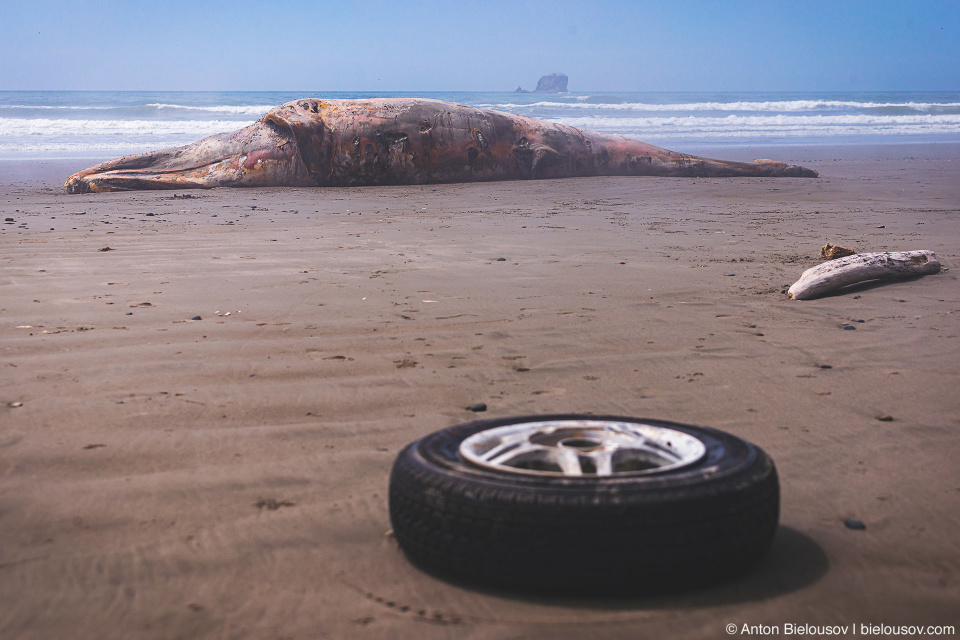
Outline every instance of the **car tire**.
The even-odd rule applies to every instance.
[[[779,520],[779,483],[774,463],[759,447],[720,430],[663,421],[610,416],[564,414],[478,421],[443,429],[406,446],[396,458],[390,477],[389,508],[395,538],[409,559],[422,568],[442,577],[481,586],[545,593],[586,594],[658,594],[708,585],[739,576],[757,564],[770,547]],[[566,464],[576,456],[580,470]]]

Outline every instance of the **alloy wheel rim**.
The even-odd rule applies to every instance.
[[[503,473],[543,476],[574,477],[614,477],[663,473],[694,464],[706,455],[706,447],[700,439],[681,431],[657,425],[607,420],[564,419],[520,423],[483,430],[465,439],[458,448],[462,458],[472,465]]]

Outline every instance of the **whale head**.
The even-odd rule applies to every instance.
[[[64,184],[68,193],[80,193],[129,190],[204,188],[223,186],[253,187],[262,186],[312,186],[316,184],[302,158],[295,131],[296,126],[270,112],[259,121],[241,130],[214,135],[187,146],[125,156],[88,168],[69,177]]]

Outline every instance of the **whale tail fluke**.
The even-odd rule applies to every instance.
[[[754,160],[753,164],[759,167],[762,176],[781,177],[794,177],[819,178],[819,173],[815,170],[798,165],[789,165],[783,162],[764,159]]]
[[[682,161],[676,163],[676,170],[672,175],[696,177],[787,177],[818,178],[820,174],[815,170],[798,165],[792,165],[779,161],[761,159],[750,162],[719,160],[694,156],[683,156]]]

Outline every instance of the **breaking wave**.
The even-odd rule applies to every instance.
[[[481,107],[500,110],[525,110],[545,108],[653,112],[686,112],[690,111],[723,112],[791,112],[857,110],[902,110],[912,112],[953,112],[960,113],[960,102],[933,103],[925,102],[867,102],[824,100],[702,102],[661,104],[634,102],[591,102],[585,100],[576,102],[564,102],[542,101],[524,104],[518,103],[497,103],[477,105]]]
[[[783,93],[575,93],[551,95],[498,92],[448,92],[387,94],[374,92],[6,92],[0,91],[0,155],[15,157],[19,154],[104,153],[145,151],[188,144],[215,133],[237,130],[252,123],[274,106],[312,94],[328,98],[421,97],[500,110],[586,129],[650,140],[667,147],[677,143],[693,146],[716,143],[736,145],[791,144],[847,144],[908,141],[960,141],[960,92],[896,92],[815,94]]]
[[[764,116],[744,116],[730,115],[723,117],[690,116],[625,118],[605,117],[570,117],[550,118],[550,120],[583,129],[627,135],[643,135],[662,137],[701,137],[712,136],[728,138],[744,137],[765,138],[782,136],[797,137],[810,137],[864,135],[870,136],[953,133],[960,133],[960,115],[924,115],[890,116],[865,115],[805,116],[774,115]]]
[[[240,128],[246,124],[235,121],[215,120],[181,120],[167,121],[145,120],[95,120],[0,118],[0,138],[7,136],[36,136],[40,137],[75,136],[137,136],[147,134],[155,136],[204,136]]]
[[[162,110],[171,110],[194,111],[213,113],[255,116],[259,117],[277,105],[248,105],[244,106],[228,105],[200,106],[194,106],[174,104],[154,103],[150,103],[144,106]]]

